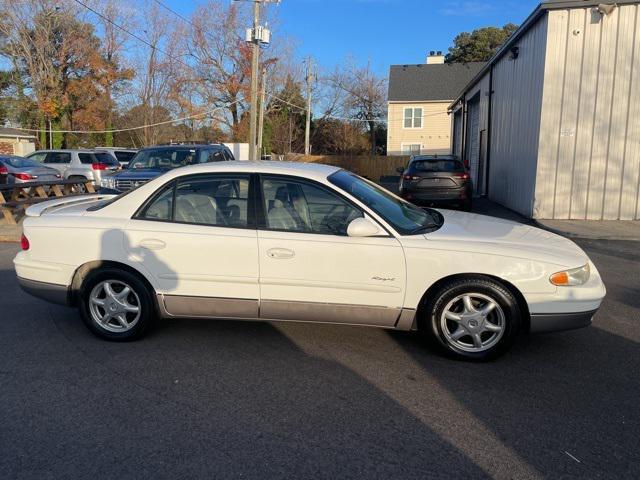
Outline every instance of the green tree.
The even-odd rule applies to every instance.
[[[516,24],[509,23],[501,28],[497,27],[486,27],[475,30],[471,33],[465,32],[458,34],[453,41],[453,45],[449,48],[449,52],[446,56],[446,62],[450,63],[479,62],[488,61],[505,42],[518,28]]]

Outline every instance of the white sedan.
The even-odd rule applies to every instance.
[[[140,337],[156,318],[207,318],[323,322],[420,331],[453,357],[482,361],[504,353],[521,331],[542,332],[588,327],[606,292],[596,267],[579,247],[565,238],[539,229],[499,219],[460,212],[419,209],[370,182],[344,170],[331,166],[274,162],[227,162],[179,168],[121,196],[88,196],[45,202],[28,208],[21,251],[14,261],[20,285],[31,294],[58,303],[77,306],[86,325],[99,336],[111,340],[127,340]]]

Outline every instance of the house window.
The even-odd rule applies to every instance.
[[[422,128],[422,124],[423,108],[404,108],[404,128],[410,129],[411,128],[417,129],[418,128]]]
[[[402,147],[402,154],[405,155],[419,155],[421,152],[421,144],[403,144]]]

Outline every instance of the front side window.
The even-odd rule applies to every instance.
[[[414,108],[410,107],[404,109],[404,128],[422,128],[422,124],[423,108]]]
[[[411,235],[430,232],[436,230],[442,226],[444,220],[441,214],[435,210],[427,209],[422,209],[392,194],[388,191],[373,183],[347,171],[342,170],[331,175],[329,181],[361,202],[385,220],[399,233],[403,235]]]
[[[157,193],[155,197],[137,218],[146,220],[171,221],[178,223],[237,228],[247,228],[249,224],[248,219],[249,177],[240,175],[208,175],[184,178],[172,183],[161,192]]]
[[[272,230],[333,235],[346,235],[349,223],[356,218],[363,217],[362,212],[340,197],[326,189],[306,182],[276,177],[270,178],[266,177],[262,179],[263,202],[265,214],[266,228]]]
[[[42,152],[38,153],[34,153],[28,156],[27,158],[36,162],[40,163],[44,162],[45,158],[47,154],[46,152]]]
[[[53,152],[48,154],[46,158],[45,163],[54,164],[67,164],[71,162],[71,157],[70,153],[62,152]]]
[[[218,149],[208,149],[200,151],[198,163],[207,163],[224,161],[225,159],[224,155],[222,150]]]

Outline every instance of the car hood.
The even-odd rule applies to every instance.
[[[444,223],[439,230],[425,235],[426,240],[456,249],[501,255],[508,257],[515,257],[548,262],[567,267],[574,267],[582,265],[588,262],[588,258],[582,249],[570,240],[559,235],[531,226],[503,219],[470,213],[447,210],[440,210],[444,217]]]

